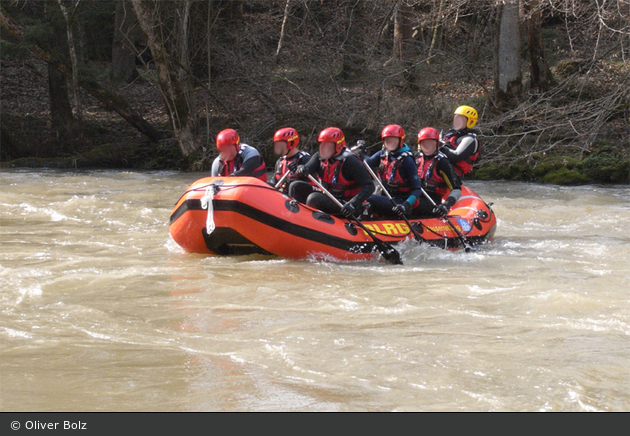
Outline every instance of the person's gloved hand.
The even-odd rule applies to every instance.
[[[287,169],[291,172],[295,173],[298,167],[297,161],[296,160],[292,160],[287,166]]]
[[[404,201],[404,202],[393,207],[393,212],[402,217],[404,217],[409,216],[409,215],[411,211],[411,206],[408,201]]]
[[[452,206],[455,204],[456,200],[452,197],[448,197],[444,202],[438,205],[433,209],[433,213],[439,217],[444,218],[447,214]]]
[[[296,170],[295,173],[296,175],[301,176],[308,177],[309,173],[309,172],[308,168],[304,165],[299,165]]]
[[[344,217],[349,218],[354,217],[355,212],[355,208],[352,204],[348,202],[341,208],[341,212]]]
[[[439,205],[435,206],[432,212],[437,216],[441,218],[447,217],[446,216],[450,208],[447,204],[443,203]]]
[[[367,152],[367,145],[366,141],[362,140],[358,140],[356,145],[350,149],[361,159],[364,160],[370,156]]]

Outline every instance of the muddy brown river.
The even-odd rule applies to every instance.
[[[499,220],[494,240],[475,252],[447,251],[407,241],[398,247],[405,265],[391,265],[382,261],[352,262],[283,259],[270,256],[213,257],[184,253],[168,234],[169,217],[176,200],[194,180],[208,175],[199,173],[122,171],[1,170],[0,175],[0,411],[384,411],[630,411],[630,185],[592,185],[571,187],[513,182],[467,182],[485,200],[492,203]]]

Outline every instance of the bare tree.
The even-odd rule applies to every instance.
[[[275,55],[277,58],[282,48],[283,39],[285,34],[285,28],[287,20],[289,13],[290,0],[286,0],[284,11],[282,24],[280,32],[280,35]]]
[[[520,0],[504,0],[503,5],[498,5],[501,9],[500,18],[500,26],[498,42],[498,63],[496,83],[497,103],[504,104],[515,97],[521,96],[522,88],[521,56],[520,27],[520,20],[519,18]]]
[[[48,80],[48,89],[50,105],[50,113],[51,127],[59,142],[63,142],[67,139],[72,128],[76,123],[73,113],[68,91],[68,81],[66,76],[55,67],[49,63],[47,64]],[[54,30],[54,42],[59,51],[67,52],[67,32],[59,26],[53,26]]]
[[[342,45],[341,51],[343,58],[343,62],[340,77],[344,79],[348,79],[355,78],[361,71],[365,62],[362,49],[364,33],[361,30],[364,9],[365,7],[363,0],[341,0],[340,9],[343,14],[345,23],[345,39]]]
[[[136,38],[134,35],[134,26],[136,22],[135,12],[128,0],[121,0],[116,3],[115,22],[112,49],[112,79],[115,81],[122,81],[130,84],[138,75],[136,67],[136,55],[133,49]]]
[[[412,33],[412,8],[408,0],[397,0],[394,29],[394,48],[393,53],[394,57],[400,60],[409,60],[410,56],[409,52]]]
[[[439,0],[439,5],[436,12],[434,21],[431,42],[431,46],[430,44],[428,59],[430,59],[433,52],[437,44],[440,28],[442,24],[443,18],[443,12],[445,4],[445,0]]]
[[[197,126],[194,99],[187,77],[190,70],[189,65],[184,65],[180,62],[188,58],[172,54],[168,51],[160,29],[163,25],[159,11],[158,2],[147,0],[132,0],[133,5],[140,25],[147,36],[147,43],[157,70],[157,83],[167,109],[175,137],[184,156],[195,150],[201,145],[197,133]],[[182,21],[181,30],[186,33],[187,26]],[[181,16],[186,17],[186,2],[183,3],[184,12]],[[183,70],[184,79],[182,81],[180,74]],[[177,6],[181,6],[178,2]]]
[[[83,112],[81,99],[79,91],[79,77],[78,64],[73,31],[73,23],[76,12],[81,0],[78,0],[74,3],[72,11],[70,12],[62,0],[57,0],[65,20],[67,31],[68,47],[71,61],[72,73],[72,89],[75,101],[77,118],[81,121],[83,120]]]
[[[153,141],[158,141],[162,139],[162,134],[139,114],[135,109],[131,107],[123,97],[110,90],[106,89],[96,81],[92,80],[79,78],[79,86],[103,104],[108,109],[116,112],[139,131],[147,136]],[[72,68],[55,53],[48,51],[37,45],[33,45],[28,48],[34,55],[64,74],[67,78],[72,77]],[[0,5],[0,25],[6,33],[22,44],[25,40],[25,32],[24,28],[16,23],[6,12]]]
[[[524,0],[525,16],[525,23],[530,61],[531,87],[544,91],[548,90],[554,83],[554,78],[548,65],[544,50],[542,36],[542,22],[540,8],[540,0]]]

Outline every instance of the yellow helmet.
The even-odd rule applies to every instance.
[[[459,106],[455,111],[454,114],[459,115],[464,115],[467,119],[467,128],[473,128],[478,120],[478,115],[477,111],[473,108],[469,106]]]

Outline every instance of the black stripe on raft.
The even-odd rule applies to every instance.
[[[297,225],[243,203],[232,200],[215,200],[213,202],[213,208],[217,211],[232,211],[289,234],[326,245],[336,248],[355,253],[372,253],[375,249],[375,243],[371,242],[365,242],[359,243],[341,238],[309,228]],[[177,210],[171,215],[170,220],[171,224],[181,217],[186,212],[192,210],[204,210],[201,206],[201,201],[197,199],[191,199],[183,202]]]

